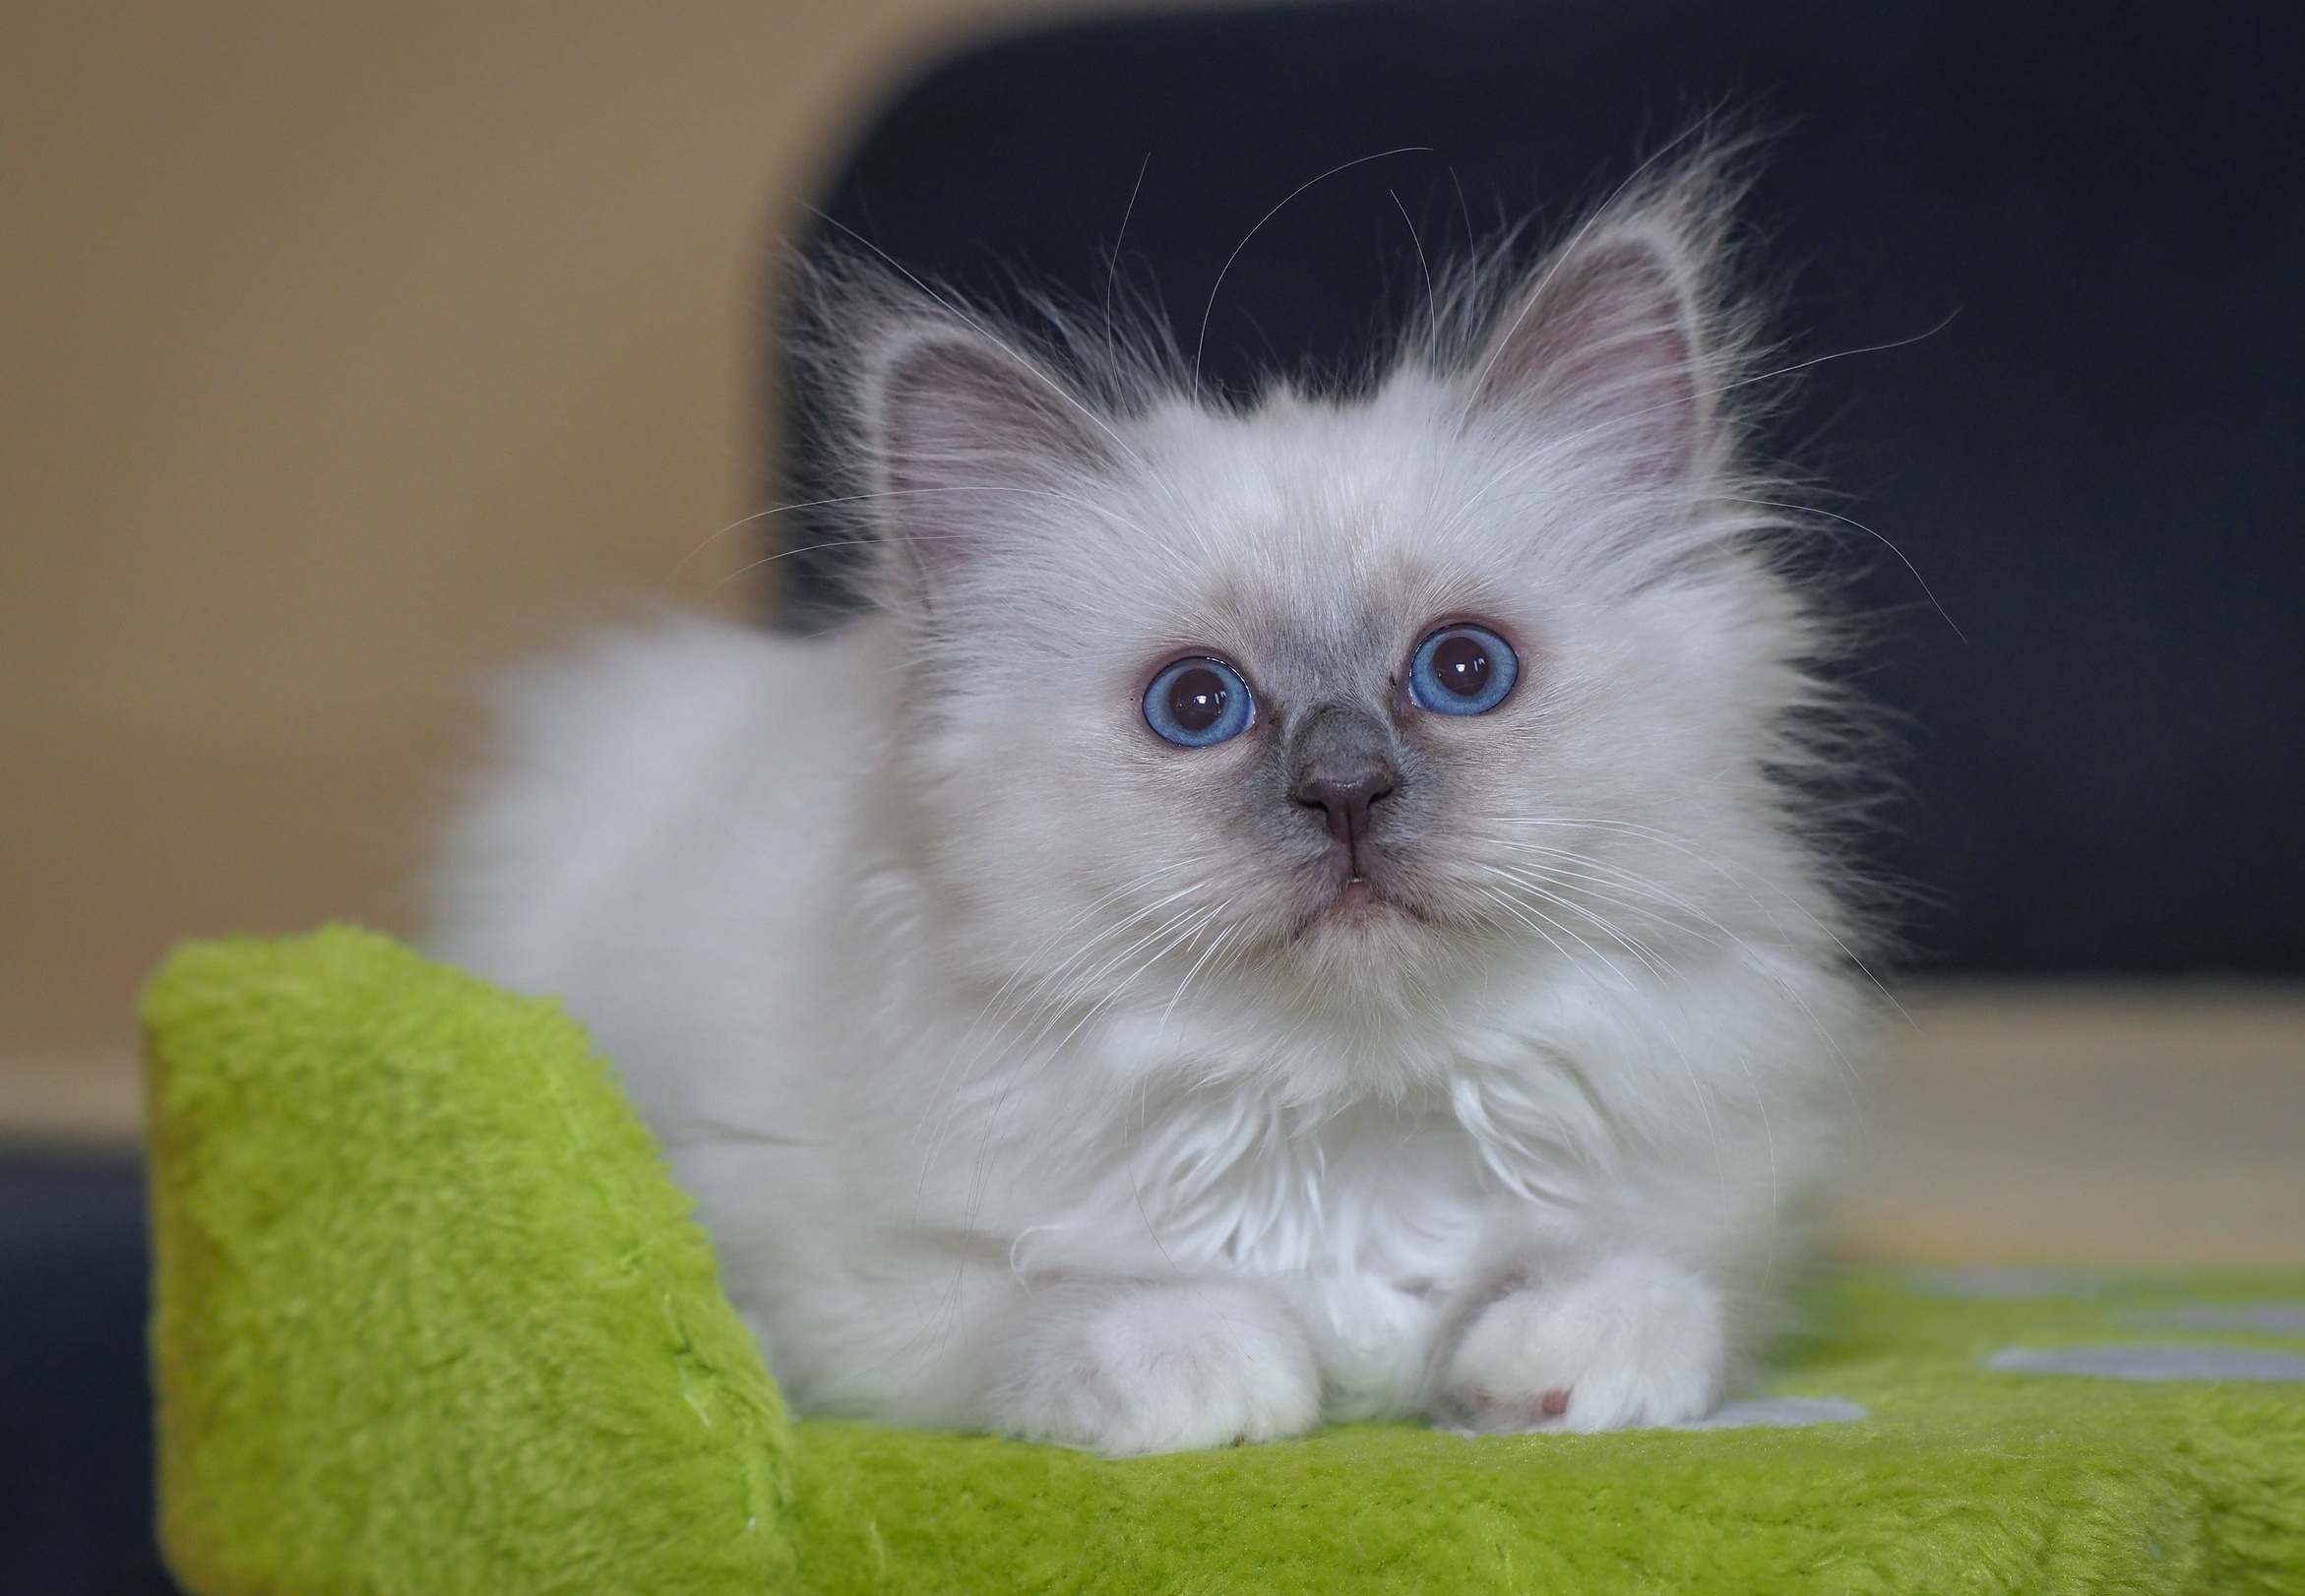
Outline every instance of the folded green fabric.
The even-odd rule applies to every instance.
[[[147,994],[162,1537],[179,1580],[203,1596],[247,1592],[701,1593],[771,1589],[789,1576],[789,1430],[754,1345],[720,1292],[710,1246],[582,1031],[548,1005],[519,1001],[364,932],[333,928],[301,941],[195,945],[179,950]]]
[[[1071,1592],[2285,1592],[2305,1596],[2305,1278],[1983,1271],[1835,1273],[1813,1292],[1814,1335],[1789,1349],[1758,1418],[1829,1422],[1593,1437],[1463,1437],[1402,1426],[1339,1427],[1297,1443],[1118,1462],[995,1440],[786,1419],[757,1352],[719,1291],[710,1248],[603,1064],[554,1004],[516,999],[366,932],[335,927],[304,939],[188,945],[148,991],[163,1542],[180,1580],[198,1596],[438,1593]]]

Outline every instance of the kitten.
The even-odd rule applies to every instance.
[[[1747,321],[1726,288],[1726,187],[1711,154],[1621,193],[1529,271],[1468,270],[1365,392],[1320,399],[1279,384],[1244,408],[1204,403],[1156,338],[1115,350],[1100,328],[1052,348],[854,265],[819,276],[808,337],[816,376],[844,405],[857,534],[877,545],[872,610],[834,636],[803,640],[695,619],[616,637],[511,683],[503,756],[451,834],[436,950],[513,988],[560,994],[616,1065],[715,1237],[728,1289],[799,1411],[1005,1433],[1121,1455],[1290,1437],[1326,1420],[1416,1416],[1477,1429],[1601,1430],[1686,1421],[1709,1412],[1772,1315],[1867,1015],[1834,866],[1813,837],[1825,629],[1780,556],[1787,528],[1738,452]]]

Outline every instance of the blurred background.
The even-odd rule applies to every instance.
[[[1880,636],[1862,684],[1905,715],[1904,792],[1875,862],[1914,887],[1876,1135],[1836,1232],[1845,1253],[1906,1259],[2305,1265],[2305,31],[2294,7],[1789,0],[1387,0],[1262,7],[1043,0],[153,6],[18,0],[0,10],[0,1592],[159,1588],[143,1523],[135,989],[176,938],[349,919],[412,930],[411,879],[475,731],[469,690],[486,666],[660,600],[811,625],[837,615],[837,567],[764,557],[809,539],[805,516],[745,520],[812,479],[810,411],[788,403],[775,344],[779,249],[838,232],[996,297],[1024,271],[1095,297],[1114,273],[1208,338],[1212,383],[1238,390],[1259,369],[1344,373],[1422,287],[1422,267],[1516,219],[1571,215],[1701,110],[1734,105],[1774,135],[1751,210],[1797,387],[1770,443],[1829,485],[1848,530],[1824,554]]]
[[[0,11],[0,1059],[52,1079],[58,1123],[121,1112],[137,984],[171,941],[188,934],[293,930],[333,916],[408,928],[407,883],[462,744],[475,672],[652,593],[733,612],[758,607],[750,537],[714,535],[759,507],[772,248],[845,139],[910,69],[971,29],[1045,8],[968,0],[776,0],[772,3],[161,7],[25,1]]]

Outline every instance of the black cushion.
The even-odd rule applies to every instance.
[[[1157,293],[1190,348],[1205,317],[1209,380],[1237,390],[1264,368],[1348,370],[1423,285],[1418,256],[1457,253],[1513,219],[1573,214],[1699,111],[1725,103],[1779,131],[1750,208],[1781,286],[1788,362],[1813,360],[1771,444],[1839,491],[1847,558],[1869,565],[1853,595],[1886,632],[1866,684],[1909,719],[1908,796],[1877,855],[1924,892],[1908,928],[1917,960],[1945,968],[2005,971],[2305,971],[2305,547],[2298,506],[2305,501],[2305,9],[2283,2],[2132,7],[2100,0],[1387,0],[1087,23],[976,48],[910,87],[869,129],[823,198],[821,231],[853,233],[919,273],[1001,297],[1021,274],[1099,296],[1116,243],[1127,279]],[[797,617],[838,606],[839,551],[792,560]],[[789,496],[810,497],[815,421],[801,395]],[[822,537],[803,513],[772,522],[794,546]]]
[[[155,1537],[152,1401],[143,1335],[149,1300],[144,1197],[139,1166],[129,1158],[93,1158],[0,1145],[0,1596],[165,1596],[174,1589],[163,1572]]]

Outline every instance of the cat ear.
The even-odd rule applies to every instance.
[[[866,399],[886,523],[899,529],[924,579],[933,586],[1023,526],[1047,517],[1052,502],[1087,475],[1110,467],[1108,430],[1063,381],[1027,355],[971,328],[937,326],[891,340],[873,366]]]
[[[1474,367],[1471,413],[1502,415],[1604,450],[1644,484],[1661,486],[1685,477],[1699,462],[1710,415],[1710,398],[1700,378],[1704,360],[1695,287],[1694,251],[1677,229],[1659,218],[1604,215],[1542,263],[1508,308]]]

